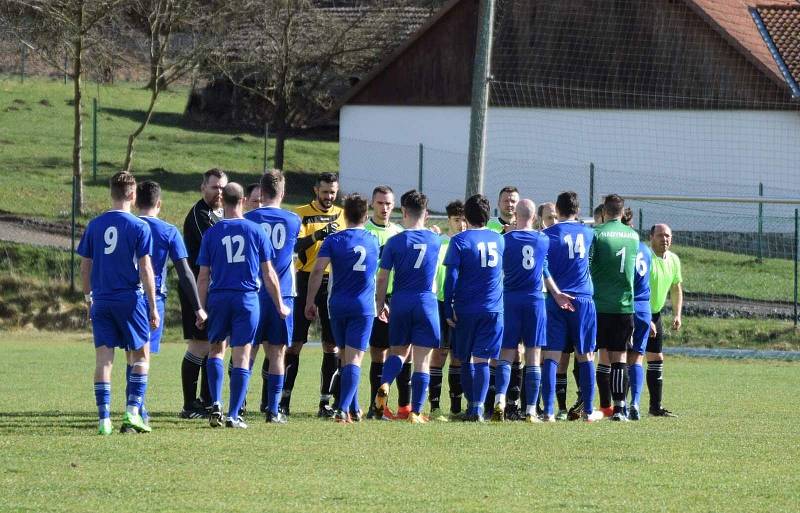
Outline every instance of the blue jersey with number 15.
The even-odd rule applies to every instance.
[[[279,279],[282,297],[296,297],[295,277],[293,261],[294,247],[297,240],[301,225],[301,220],[297,214],[275,207],[268,206],[256,209],[246,213],[244,217],[262,227],[271,243],[275,253],[273,264]],[[266,296],[266,290],[262,286],[260,293]]]
[[[576,296],[593,296],[594,291],[591,277],[589,261],[590,249],[593,242],[594,234],[592,229],[576,221],[563,221],[544,229],[544,233],[551,239],[547,257],[549,270],[551,276],[561,291]]]
[[[261,263],[274,259],[274,251],[263,229],[258,225],[245,219],[233,218],[220,221],[206,231],[203,236],[197,262],[198,266],[207,266],[211,267],[209,291],[230,291],[255,292],[261,285],[260,274]]]
[[[503,288],[502,283],[503,255],[505,247],[503,236],[491,230],[485,229],[469,229],[455,235],[451,238],[444,262],[446,267],[455,267],[458,271],[458,277],[453,294],[453,304],[456,314],[465,314],[495,312],[502,311]]]
[[[375,279],[378,265],[379,245],[377,237],[363,228],[349,228],[325,237],[317,257],[330,258],[331,266],[328,301],[330,318],[341,318],[355,316],[376,316],[375,297]]]

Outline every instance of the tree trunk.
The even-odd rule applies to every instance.
[[[161,91],[160,87],[158,87],[158,81],[156,81],[155,86],[151,91],[151,96],[149,105],[144,119],[134,132],[129,135],[124,165],[123,164],[123,169],[129,172],[132,172],[132,165],[135,140],[141,134],[148,124],[152,117],[158,96]]]
[[[74,42],[73,79],[74,93],[73,97],[74,105],[74,130],[73,153],[73,175],[76,185],[74,193],[75,195],[75,207],[80,214],[84,214],[83,189],[82,140],[83,131],[82,108],[82,66],[83,36],[82,32],[83,24],[83,11],[82,4],[78,11],[78,15],[77,24],[78,28]]]
[[[280,122],[275,134],[275,146],[273,158],[273,167],[276,169],[283,170],[284,164],[284,153],[287,131],[284,123]]]

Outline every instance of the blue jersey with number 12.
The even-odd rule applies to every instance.
[[[377,237],[363,228],[349,228],[328,236],[324,240],[317,257],[330,258],[331,264],[328,301],[330,318],[338,318],[357,316],[376,316],[375,297],[375,276],[378,268],[379,246]]]
[[[293,261],[294,248],[301,226],[301,220],[297,214],[275,207],[262,207],[244,214],[245,218],[258,224],[263,228],[275,252],[273,264],[279,279],[282,297],[296,297],[295,277]],[[260,293],[266,296],[266,289],[262,287]]]
[[[458,277],[453,295],[453,304],[456,314],[464,314],[498,312],[502,311],[503,307],[502,301],[503,293],[502,279],[503,257],[505,242],[502,235],[491,230],[485,229],[469,229],[455,235],[451,238],[444,262],[446,267],[455,267],[458,271]]]
[[[589,261],[590,249],[593,242],[594,234],[592,229],[576,221],[563,221],[544,229],[544,233],[550,238],[550,244],[548,252],[548,268],[551,276],[561,291],[574,296],[593,296],[594,291],[591,277]]]
[[[261,263],[274,259],[274,251],[263,229],[258,225],[248,220],[235,218],[221,220],[204,233],[197,262],[198,266],[209,266],[211,270],[211,278],[210,291],[240,291],[244,292],[257,291],[261,285],[260,274]]]

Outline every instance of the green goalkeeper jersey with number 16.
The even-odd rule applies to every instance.
[[[635,264],[639,243],[639,237],[636,231],[617,220],[613,220],[596,227],[591,259],[591,273],[594,286],[594,300],[597,313],[624,314],[630,314],[634,312],[634,292],[633,287],[635,271]]]

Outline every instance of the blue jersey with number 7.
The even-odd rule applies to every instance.
[[[490,229],[469,229],[452,237],[443,264],[448,267],[455,267],[459,273],[453,293],[453,306],[457,315],[475,313],[498,312],[502,311],[503,286],[502,281],[503,257],[505,242],[502,235]]]
[[[362,228],[349,228],[328,236],[324,240],[317,257],[330,258],[331,266],[329,285],[328,305],[330,318],[341,318],[355,316],[376,316],[375,295],[375,277],[378,265],[379,245],[377,236]]]
[[[261,226],[241,218],[221,220],[206,231],[203,236],[197,262],[198,266],[207,266],[211,267],[209,291],[257,291],[261,285],[260,270],[262,262],[274,260],[274,251]]]
[[[393,295],[418,294],[428,293],[433,294],[433,281],[435,277],[438,265],[438,254],[441,243],[438,235],[427,229],[418,229],[414,230],[406,230],[389,238],[383,249],[380,262],[380,268],[387,270],[395,269]]]

